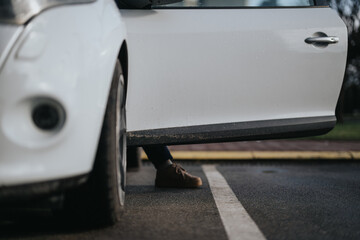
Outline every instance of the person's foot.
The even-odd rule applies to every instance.
[[[155,182],[155,186],[158,187],[164,187],[185,188],[194,188],[199,187],[202,185],[202,181],[200,177],[194,176],[190,174],[178,164],[174,163],[171,163],[173,164],[165,168],[157,170],[157,172]]]

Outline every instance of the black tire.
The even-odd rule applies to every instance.
[[[136,147],[128,147],[127,150],[127,170],[130,171],[139,171],[142,165],[141,154],[141,152],[140,148]]]
[[[121,213],[125,198],[126,164],[126,117],[124,93],[124,80],[120,63],[117,60],[114,72],[105,115],[93,169],[86,184],[65,194],[64,206],[64,210],[67,216],[75,220],[77,225],[95,226],[113,224],[120,219]]]

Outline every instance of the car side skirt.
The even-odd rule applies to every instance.
[[[169,145],[222,142],[252,140],[258,140],[303,137],[324,134],[331,130],[336,124],[336,116],[322,116],[320,117],[314,117],[287,119],[269,120],[256,121],[206,125],[183,127],[170,128],[136,131],[128,132],[127,135],[128,146],[132,146],[155,145],[160,144]]]

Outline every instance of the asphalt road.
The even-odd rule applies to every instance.
[[[243,233],[239,230],[246,222],[251,220],[254,226],[265,239],[360,239],[360,163],[350,162],[299,162],[295,163],[279,162],[245,163],[241,162],[223,163],[219,162],[214,167],[216,174],[224,178],[230,192],[234,195],[235,199],[224,197],[227,193],[223,191],[225,187],[216,187],[216,179],[210,185],[202,163],[183,164],[189,172],[202,177],[204,186],[198,189],[158,189],[153,186],[155,171],[150,165],[145,165],[141,171],[128,174],[126,204],[122,220],[113,227],[91,230],[87,229],[65,228],[45,209],[12,210],[12,221],[7,221],[7,215],[0,216],[0,239],[132,239],[196,239],[217,240],[241,237]],[[245,217],[230,206],[242,206],[247,212]],[[228,224],[239,227],[231,230]]]

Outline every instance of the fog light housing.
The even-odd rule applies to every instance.
[[[59,103],[49,100],[43,100],[35,104],[32,110],[32,119],[34,123],[39,129],[47,131],[51,131],[60,129],[64,124],[65,120],[65,112]]]

